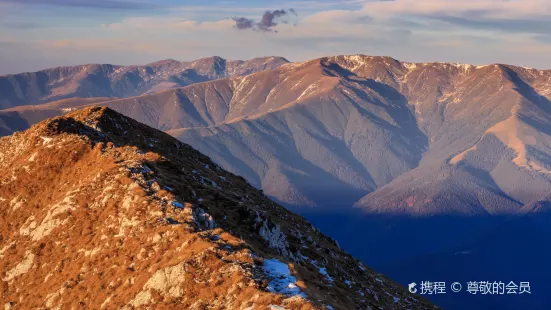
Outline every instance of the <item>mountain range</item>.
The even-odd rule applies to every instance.
[[[488,248],[497,232],[542,241],[531,243],[525,251],[551,253],[549,245],[542,245],[551,235],[544,225],[551,201],[551,71],[498,64],[480,66],[446,63],[416,63],[402,62],[389,57],[355,55],[327,57],[299,63],[288,63],[282,59],[263,60],[253,74],[223,75],[182,87],[162,89],[148,88],[140,93],[112,93],[65,91],[63,101],[55,101],[52,91],[42,96],[43,102],[34,102],[5,96],[3,107],[15,107],[0,111],[0,134],[6,134],[27,128],[37,121],[88,105],[104,105],[190,144],[227,170],[241,176],[276,201],[305,216],[339,241],[344,248],[363,260],[398,278],[405,284],[413,276],[395,265],[437,257],[452,257],[458,248]],[[530,265],[530,259],[516,269],[532,276],[545,269],[543,263]],[[506,260],[515,249],[504,244],[491,257]],[[550,305],[550,300],[533,298],[534,305]],[[482,272],[474,259],[466,268]],[[414,271],[434,271],[437,263]],[[508,305],[497,302],[494,306],[505,310]],[[449,306],[465,307],[453,299]],[[212,72],[214,67],[205,66],[204,71]],[[517,227],[531,227],[519,231]]]
[[[280,57],[271,57],[259,58],[246,61],[228,61],[219,57],[212,57],[190,62],[183,62],[172,60],[165,60],[141,66],[118,66],[106,64],[96,64],[68,67],[62,67],[33,72],[11,75],[0,76],[0,110],[21,105],[38,104],[74,97],[112,97],[116,98],[134,96],[193,84],[228,77],[247,75],[262,70],[275,68],[289,62],[285,59]]]
[[[330,204],[343,205],[341,200],[333,202],[329,197],[344,196],[371,212],[392,213],[437,213],[508,214],[532,210],[530,205],[549,195],[551,164],[545,155],[550,145],[548,124],[551,110],[549,104],[551,72],[503,65],[476,66],[440,63],[424,64],[403,63],[388,57],[338,56],[279,66],[284,60],[276,58],[248,61],[238,64],[262,63],[262,67],[280,67],[248,75],[222,79],[125,99],[92,98],[63,100],[37,106],[26,106],[2,111],[3,129],[7,133],[43,118],[62,113],[76,107],[100,103],[191,144],[231,171],[243,176],[272,197],[288,205],[326,207]],[[233,63],[220,60],[207,66],[199,65],[219,58],[186,63],[184,67],[201,68],[206,77],[217,70],[217,63]],[[444,210],[438,198],[446,195],[458,199],[449,199]],[[80,97],[78,91],[65,96]]]

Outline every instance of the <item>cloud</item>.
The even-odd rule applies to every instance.
[[[251,29],[256,31],[265,32],[279,32],[273,28],[278,26],[279,23],[288,24],[289,22],[289,17],[298,17],[298,13],[292,8],[288,10],[280,9],[282,10],[265,11],[259,23],[253,20],[245,17],[231,17],[235,24],[234,28],[242,30]]]
[[[551,44],[551,35],[547,34],[542,34],[540,35],[536,35],[532,38],[538,42],[545,44]]]
[[[120,22],[108,24],[102,24],[101,27],[106,30],[122,32],[128,32],[139,35],[144,34],[156,34],[156,36],[163,34],[168,34],[175,31],[179,36],[182,31],[189,33],[203,34],[207,32],[213,32],[218,33],[228,31],[234,23],[231,21],[226,19],[215,21],[206,21],[200,22],[192,20],[174,17],[164,17],[135,17],[127,18]]]
[[[43,68],[52,66],[95,62],[100,63],[141,64],[167,58],[191,60],[216,54],[231,59],[242,59],[270,55],[279,55],[294,61],[306,60],[328,55],[353,54],[388,55],[402,60],[423,62],[440,61],[462,62],[479,64],[500,62],[526,65],[533,67],[551,67],[551,59],[548,55],[551,50],[551,0],[402,0],[389,1],[369,0],[338,0],[292,1],[283,4],[300,12],[300,28],[293,24],[299,17],[290,10],[270,10],[265,2],[245,7],[234,6],[240,1],[225,2],[215,9],[206,1],[204,6],[184,6],[167,9],[161,14],[144,11],[132,16],[123,16],[118,20],[112,17],[97,19],[74,30],[55,20],[50,23],[59,25],[24,33],[18,28],[32,27],[32,23],[39,21],[48,24],[40,19],[11,18],[10,31],[0,28],[0,41],[11,42],[1,45],[0,70],[21,71],[36,66]],[[25,48],[14,43],[18,40],[22,42],[37,41]],[[80,2],[65,0],[43,0],[49,3]],[[0,0],[0,21],[4,12],[1,7],[7,5],[6,0]],[[86,3],[106,6],[107,0]],[[44,2],[36,0],[20,0],[26,4]],[[247,31],[247,35],[235,35],[236,29]],[[154,2],[150,0],[127,0],[135,3]],[[11,1],[9,5],[23,9]],[[280,35],[265,35],[276,32]],[[130,2],[115,0],[122,3]]]
[[[464,0],[460,1],[450,0],[397,0],[395,1],[382,1],[366,2],[362,9],[357,12],[382,20],[394,17],[424,19],[437,19],[444,22],[464,27],[483,29],[502,29],[507,31],[511,28],[525,28],[535,29],[541,25],[537,22],[525,27],[522,23],[527,23],[551,18],[551,1],[547,0]],[[511,26],[506,26],[502,24],[515,21],[519,22]]]
[[[0,0],[0,3],[12,3],[20,5],[50,5],[54,6],[75,7],[85,8],[108,9],[151,9],[157,6],[152,4],[143,2],[138,2],[119,0],[50,0]]]
[[[385,15],[393,14],[412,15],[428,15],[475,16],[482,18],[509,18],[533,16],[538,17],[543,15],[547,16],[551,11],[551,2],[547,0],[464,0],[460,1],[452,0],[398,0],[394,1],[378,1],[366,2],[362,10],[365,14],[370,12]]]
[[[256,27],[256,23],[252,20],[244,17],[232,17],[232,18],[235,22],[235,28],[240,29],[252,29]]]
[[[488,18],[467,17],[449,16],[430,16],[429,18],[465,28],[484,30],[492,30],[505,32],[526,33],[540,33],[545,34],[551,32],[551,20],[547,18],[543,19],[539,19],[535,18],[531,19],[526,19],[522,18],[518,19]]]
[[[431,33],[437,35],[452,36],[459,32],[472,31],[479,33],[493,34],[500,33],[504,35],[513,33],[520,34],[545,34],[551,32],[551,1],[547,0],[464,0],[460,1],[452,0],[395,0],[393,1],[364,1],[362,8],[351,10],[330,10],[322,11],[307,17],[302,21],[331,24],[336,23],[343,24],[368,24],[373,27],[383,27],[399,29],[405,29],[415,32]]]

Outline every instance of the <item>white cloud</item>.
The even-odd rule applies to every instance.
[[[482,17],[493,18],[512,18],[542,16],[548,16],[551,12],[551,2],[547,0],[463,0],[459,1],[455,0],[397,0],[393,1],[380,1],[366,2],[361,10],[367,14],[386,14],[390,15],[405,14],[454,15],[468,14],[475,12]]]

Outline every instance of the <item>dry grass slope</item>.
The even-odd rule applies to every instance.
[[[367,268],[339,248],[335,241],[321,234],[305,220],[271,201],[241,178],[223,170],[207,157],[166,134],[148,127],[106,108],[91,107],[39,123],[27,131],[0,139],[0,251],[0,301],[5,309],[67,309],[71,308],[106,309],[264,309],[277,305],[289,309],[316,309],[331,306],[335,309],[428,309],[434,307],[383,276]],[[291,292],[278,290],[273,275],[266,271],[267,261],[281,263],[293,274],[286,279],[296,286]]]

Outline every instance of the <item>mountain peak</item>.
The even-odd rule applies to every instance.
[[[219,56],[210,56],[212,57],[207,57],[196,60],[191,63],[208,63],[212,62],[215,63],[228,61],[226,59]]]
[[[157,61],[150,63],[148,63],[147,66],[154,66],[161,65],[174,64],[179,63],[181,62],[173,59],[166,59],[164,60]]]
[[[44,128],[45,133],[58,134],[63,132],[83,134],[87,133],[84,129],[89,128],[101,132],[119,134],[123,131],[125,132],[133,128],[130,124],[131,119],[113,110],[103,106],[91,106],[75,111],[66,114],[62,116],[46,120],[36,126],[38,128]]]
[[[128,131],[135,128],[130,124],[132,120],[106,107],[92,106],[68,113],[62,116],[46,120],[31,128],[36,134],[47,135],[58,135],[64,133],[74,134],[87,136],[92,139],[107,139],[106,135],[120,136],[121,137],[129,132]],[[140,126],[137,122],[133,126]],[[131,138],[130,134],[127,138]]]

